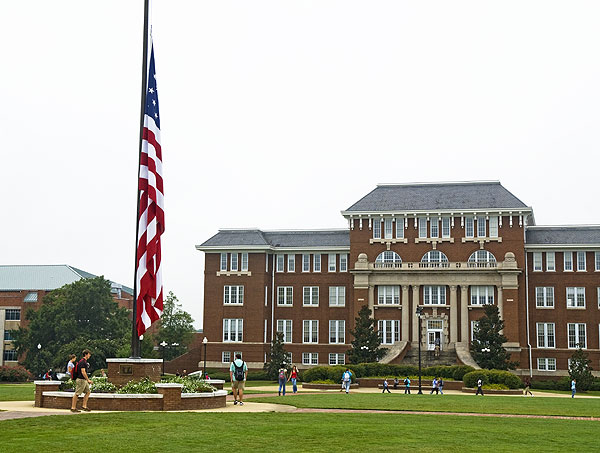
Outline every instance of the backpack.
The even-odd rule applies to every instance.
[[[78,363],[79,365],[78,361],[71,370],[71,374],[70,375],[72,380],[74,380],[77,378],[78,372]]]
[[[285,379],[285,372],[282,368],[282,370],[280,370],[279,375],[279,379]]]
[[[345,382],[350,381],[350,373],[348,372],[344,372],[343,377],[343,381]]]
[[[241,366],[237,366],[237,365],[234,360],[233,365],[234,363],[234,377],[236,381],[243,381],[244,379],[244,361]]]

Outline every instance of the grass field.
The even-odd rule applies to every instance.
[[[477,397],[473,395],[406,395],[398,393],[387,394],[375,393],[352,393],[348,395],[341,393],[325,393],[327,394],[298,395],[291,397],[267,397],[254,400],[255,401],[286,404],[304,408],[368,409],[374,410],[413,411],[455,412],[502,414],[544,415],[569,416],[600,417],[600,399],[578,398],[535,397],[493,396]],[[247,401],[253,401],[251,397]]]
[[[167,451],[254,451],[271,452],[292,449],[296,451],[407,451],[427,452],[454,451],[529,451],[593,451],[597,449],[598,422],[586,421],[484,417],[480,418],[436,415],[364,414],[212,413],[115,413],[71,416],[53,416],[0,422],[2,434],[1,449],[4,453],[18,452],[63,450],[66,445],[83,445],[86,452],[105,451],[117,452],[126,451],[162,452]]]
[[[0,401],[33,401],[35,398],[35,385],[32,383],[25,383],[23,384],[0,384]]]

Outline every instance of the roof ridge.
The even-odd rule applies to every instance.
[[[376,187],[404,186],[411,186],[434,185],[465,185],[488,184],[496,184],[501,185],[501,182],[498,180],[473,180],[469,181],[450,181],[428,182],[420,182],[398,183],[378,183]]]

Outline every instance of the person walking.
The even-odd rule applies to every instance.
[[[525,380],[524,396],[527,396],[528,392],[532,397],[534,396],[530,390],[531,383],[529,377],[526,377]]]
[[[243,394],[248,371],[247,364],[243,361],[240,353],[236,353],[235,360],[231,363],[230,368],[230,378],[234,400],[234,405],[240,404],[240,406],[244,404],[243,401]]]
[[[405,380],[404,378],[405,389],[404,394],[411,394],[410,390],[410,386],[411,382],[408,376],[406,376]]]
[[[572,397],[573,399],[576,393],[576,379],[572,379],[571,384]]]
[[[69,356],[69,360],[66,367],[66,372],[69,376],[69,378],[74,380],[77,377],[73,375],[72,371],[75,366],[76,359],[76,355],[74,354],[70,354]]]
[[[435,358],[439,358],[440,354],[441,341],[439,337],[436,337],[434,341],[434,348]]]
[[[432,382],[432,388],[430,394],[433,394],[435,390],[436,395],[437,395],[439,391],[437,378],[434,377],[433,381]]]
[[[382,393],[385,393],[387,389],[388,394],[389,393],[391,393],[389,389],[389,385],[387,379],[388,378],[384,378],[383,384],[383,388]]]
[[[442,378],[440,376],[438,379],[438,384],[437,382],[438,389],[440,394],[443,395],[443,390],[444,382]]]
[[[482,379],[478,379],[477,383],[477,387],[476,396],[479,394],[481,394],[483,397],[484,395],[482,388]]]
[[[293,392],[294,394],[297,393],[297,385],[298,371],[296,366],[295,365],[292,367],[292,371],[290,372],[290,376],[288,380],[289,381],[291,380],[293,388]]]
[[[279,391],[279,396],[281,396],[282,390],[283,388],[283,396],[285,396],[286,391],[287,371],[283,365],[282,366],[278,371]]]
[[[393,387],[396,391],[397,390],[399,385],[399,381],[398,377],[395,377],[394,380]]]
[[[342,380],[346,394],[349,394],[350,387],[351,383],[352,375],[351,371],[347,368],[345,372],[343,373]]]
[[[88,373],[90,365],[88,361],[91,356],[91,353],[89,349],[85,349],[82,353],[82,357],[77,364],[76,367],[75,392],[72,399],[71,412],[81,412],[76,408],[79,395],[84,394],[82,409],[88,413],[90,410],[87,404],[91,392],[90,388],[91,380]]]

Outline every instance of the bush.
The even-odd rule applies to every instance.
[[[380,377],[395,377],[402,378],[406,376],[418,376],[418,367],[410,365],[402,365],[375,363],[364,363],[350,366],[355,378]],[[316,380],[325,380],[329,379],[339,383],[341,376],[346,367],[344,366],[318,366],[304,371],[302,375],[302,380],[306,382],[313,382]],[[440,377],[447,379],[462,380],[464,375],[469,372],[474,371],[473,367],[462,365],[455,365],[453,366],[438,366],[423,368],[421,375],[426,376]]]
[[[205,381],[201,379],[193,377],[183,377],[172,376],[161,379],[161,382],[168,383],[176,383],[183,384],[182,393],[198,393],[213,392],[217,390],[214,386],[210,385],[209,381]]]
[[[521,379],[517,376],[507,371],[501,370],[477,370],[465,374],[463,377],[463,381],[466,387],[473,388],[477,386],[477,381],[481,378],[483,385],[494,384],[502,384],[506,386],[510,389],[516,389],[522,387]]]
[[[310,382],[326,380],[330,380],[336,383],[341,382],[342,376],[347,367],[342,365],[338,365],[334,366],[317,366],[307,370],[303,374],[303,378],[304,382]],[[352,371],[352,381],[354,384],[357,374],[354,369],[354,365],[353,368],[348,368]]]
[[[153,381],[146,377],[139,381],[130,381],[122,387],[118,389],[116,393],[123,394],[154,394],[158,393],[158,392]]]
[[[116,393],[117,388],[114,384],[110,383],[106,377],[92,377],[91,392],[96,393]]]
[[[25,382],[32,379],[31,373],[22,366],[18,365],[13,367],[3,366],[0,367],[0,382]]]

